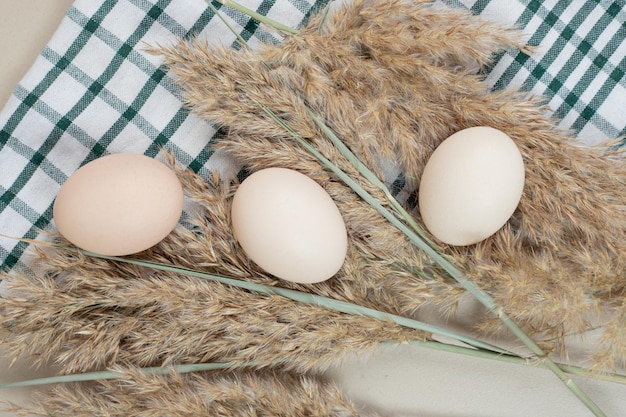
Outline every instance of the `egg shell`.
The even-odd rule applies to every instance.
[[[523,158],[517,146],[508,135],[495,128],[480,126],[462,130],[450,136],[439,145],[427,162],[419,186],[419,210],[426,228],[439,240],[450,245],[463,246],[477,243],[496,233],[508,220],[514,212],[522,195],[525,177]]]
[[[333,200],[320,185],[305,175],[294,170],[282,168],[268,168],[253,173],[240,184],[234,196],[231,209],[233,231],[237,240],[249,258],[265,271],[279,278],[293,282],[309,284],[323,281],[335,275],[343,264],[347,250],[347,232],[342,216]]]
[[[177,224],[182,212],[184,196],[181,184],[174,172],[164,164],[154,159],[143,155],[119,153],[102,157],[85,164],[67,179],[60,189],[54,202],[53,211],[54,222],[60,234],[79,248],[103,255],[120,256],[136,253],[152,247],[168,235]]]

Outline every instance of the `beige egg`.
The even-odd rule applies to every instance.
[[[80,168],[68,178],[59,191],[53,206],[53,215],[55,224],[61,235],[78,247],[101,255],[120,256],[136,253],[152,247],[168,235],[178,223],[183,207],[183,189],[174,172],[164,164],[154,159],[143,155],[122,153],[109,155],[93,160]]]
[[[497,232],[513,214],[521,198],[524,185],[525,176],[523,159],[518,148],[508,135],[492,127],[473,127],[455,133],[440,144],[429,159],[424,170],[419,187],[419,210],[426,227],[436,238],[445,243],[458,246],[470,245],[482,241]]]
[[[331,198],[321,186],[305,175],[293,170],[281,168],[269,168],[255,172],[243,181],[235,193],[232,204],[232,227],[237,240],[249,258],[265,271],[281,279],[299,283],[315,283],[323,281],[335,275],[343,264],[347,250],[347,232],[342,216]]]

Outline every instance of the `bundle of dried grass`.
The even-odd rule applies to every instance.
[[[36,365],[55,362],[63,375],[131,364],[136,367],[161,366],[183,363],[229,362],[232,368],[253,369],[272,369],[314,375],[341,361],[347,355],[366,354],[382,342],[400,342],[426,339],[426,333],[401,327],[389,322],[332,312],[322,307],[296,303],[281,296],[255,293],[175,273],[151,271],[137,266],[89,257],[78,253],[46,248],[37,250],[35,264],[40,266],[37,274],[4,274],[4,292],[0,298],[0,339],[7,352],[14,357],[30,355]],[[194,415],[195,405],[210,411],[222,407],[230,412],[222,415],[244,415],[241,402],[248,401],[248,412],[263,415],[277,415],[265,409],[269,403],[255,401],[250,396],[237,400],[237,392],[224,405],[219,401],[198,404],[188,399],[196,395],[211,395],[212,390],[221,392],[238,382],[229,377],[213,376],[205,381],[201,376],[192,383],[152,375],[151,390],[137,373],[132,381],[102,381],[89,386],[63,387],[36,398],[42,415],[54,415],[61,410],[67,415],[149,415],[144,407],[161,411],[163,406],[175,415]],[[187,220],[189,228],[179,227],[159,245],[142,254],[141,258],[232,276],[238,276],[268,284],[276,284],[276,280],[255,268],[237,247],[229,225],[231,185],[221,183],[216,174],[209,183],[189,171],[178,170],[179,175],[193,210]],[[283,415],[303,415],[302,410],[316,410],[314,415],[356,414],[334,394],[322,401],[317,400],[330,391],[306,378],[302,380],[283,375],[275,383],[270,376],[261,377],[241,371],[249,389],[266,387],[292,404]],[[322,284],[319,291],[340,299],[360,300],[360,304],[382,306],[389,295],[380,287],[374,295],[370,290],[357,287],[349,294]],[[383,264],[366,265],[358,250],[353,248],[349,254],[350,281],[393,272],[393,267]],[[301,397],[290,384],[301,384],[310,395]],[[86,401],[94,389],[106,396]],[[350,284],[337,287],[349,293]],[[145,390],[144,402],[135,396]],[[159,398],[168,398],[168,405],[158,402]],[[157,397],[155,387],[164,387]],[[258,398],[265,398],[262,389]]]
[[[48,392],[36,393],[40,408],[24,414],[23,410],[15,409],[16,415],[70,415],[74,417],[112,416],[141,417],[161,416],[182,417],[213,416],[235,416],[256,417],[260,416],[309,417],[341,416],[346,417],[368,416],[375,417],[375,413],[359,411],[332,383],[323,382],[313,377],[296,376],[283,372],[227,372],[220,374],[149,375],[135,370],[118,369],[124,377],[115,381],[101,381],[88,385],[61,385]]]
[[[626,261],[626,164],[612,143],[592,148],[581,146],[565,132],[557,130],[538,101],[514,91],[492,91],[482,82],[477,70],[487,64],[494,53],[506,47],[520,47],[517,33],[469,16],[464,12],[430,7],[430,2],[356,2],[327,22],[320,31],[316,22],[278,47],[266,47],[257,53],[213,48],[197,40],[160,51],[185,90],[189,106],[200,115],[221,125],[229,134],[218,144],[252,170],[278,165],[298,169],[320,182],[340,205],[351,228],[353,241],[366,243],[368,251],[378,257],[396,259],[399,264],[409,259],[437,277],[436,269],[423,253],[414,253],[408,241],[376,220],[378,215],[358,201],[358,197],[345,192],[345,186],[335,183],[275,122],[258,110],[260,101],[346,171],[359,178],[354,169],[325,138],[307,112],[309,107],[325,121],[365,163],[376,169],[385,160],[398,163],[410,187],[415,187],[427,160],[438,144],[455,131],[478,125],[493,126],[509,134],[521,150],[526,168],[526,182],[521,202],[513,218],[494,237],[466,249],[440,246],[469,277],[489,292],[529,333],[559,343],[564,334],[584,332],[599,313],[609,311],[609,324],[622,322]],[[428,286],[414,278],[401,281],[379,281],[394,297],[394,309],[403,314],[412,314],[422,308],[427,297],[436,303],[453,307],[460,293],[441,280]],[[607,349],[597,357],[603,365],[623,364],[625,335],[609,326]],[[483,323],[484,331],[500,332],[502,325],[496,320]]]
[[[426,334],[364,317],[330,312],[324,308],[306,304],[298,305],[282,296],[260,294],[174,273],[149,271],[140,267],[55,250],[39,251],[37,263],[46,266],[35,278],[25,274],[6,277],[6,293],[0,301],[0,336],[7,350],[16,356],[26,353],[35,355],[38,361],[58,363],[63,373],[83,372],[126,363],[141,367],[204,362],[235,362],[247,367],[278,367],[299,372],[322,371],[348,353],[367,352],[383,341],[398,342],[424,338]],[[250,264],[236,244],[229,225],[229,201],[216,176],[212,184],[207,184],[193,173],[180,171],[188,198],[203,202],[188,220],[194,226],[191,230],[179,227],[159,245],[144,254],[145,258],[177,265],[275,283],[272,279]],[[360,271],[350,279],[358,279],[370,274],[385,274],[384,268],[371,266],[363,268],[354,249],[349,262]],[[352,297],[362,304],[372,304],[368,291],[356,288]],[[327,286],[326,291],[338,299],[346,296]]]
[[[399,315],[414,316],[426,305],[444,306],[451,313],[464,291],[447,277],[441,268],[304,150],[258,106],[267,106],[386,206],[384,193],[366,181],[323,135],[307,110],[319,115],[365,163],[382,177],[384,162],[396,163],[414,188],[431,151],[449,134],[469,126],[486,125],[504,130],[518,144],[526,162],[526,186],[517,213],[503,229],[484,242],[468,248],[437,247],[492,297],[531,334],[558,345],[564,332],[583,332],[598,312],[611,311],[603,345],[597,350],[597,366],[613,366],[626,360],[626,339],[621,326],[626,314],[624,275],[626,268],[626,165],[610,147],[582,148],[544,116],[542,107],[514,92],[491,92],[476,73],[498,49],[519,45],[517,33],[489,24],[462,12],[432,7],[428,2],[355,1],[327,22],[316,18],[299,35],[286,38],[280,47],[266,47],[255,53],[210,47],[199,41],[182,42],[174,48],[156,49],[184,89],[192,111],[220,125],[226,134],[218,146],[252,171],[274,166],[298,169],[322,185],[338,205],[349,232],[348,258],[336,277],[324,283],[306,286],[284,283],[280,285]],[[6,289],[0,296],[0,341],[13,356],[32,355],[39,361],[58,363],[66,373],[120,366],[157,366],[189,362],[232,362],[241,367],[271,370],[269,375],[242,373],[243,382],[252,389],[280,388],[286,371],[314,374],[341,360],[344,354],[365,353],[383,341],[398,342],[431,337],[428,333],[369,318],[338,313],[314,305],[295,303],[278,295],[260,294],[171,272],[153,270],[60,250],[37,251],[38,274],[4,274]],[[185,222],[158,246],[141,254],[141,258],[271,285],[279,283],[250,262],[238,247],[230,227],[230,201],[237,184],[222,183],[217,175],[208,180],[178,169],[191,209]],[[71,410],[72,415],[150,415],[161,407],[172,410],[213,410],[217,403],[197,399],[212,392],[232,392],[234,380],[227,376],[147,377],[131,373],[125,382],[99,382],[94,386],[63,388],[42,400],[40,414],[56,415]],[[323,400],[315,393],[327,389],[297,378],[288,380],[312,394],[291,405],[294,411],[318,403],[317,415],[355,413],[336,393]],[[487,332],[501,331],[503,325],[492,319],[478,324]],[[224,415],[247,415],[236,401],[224,409]],[[106,401],[85,399],[93,388],[106,393]],[[257,414],[267,413],[266,405],[246,397]],[[135,394],[146,393],[141,402]]]

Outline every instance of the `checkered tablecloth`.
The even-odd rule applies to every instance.
[[[158,158],[162,149],[173,151],[179,162],[204,176],[212,169],[233,169],[225,159],[209,150],[206,143],[219,139],[219,132],[209,122],[201,120],[182,108],[179,89],[155,57],[144,53],[145,44],[168,44],[182,37],[199,36],[228,45],[235,45],[235,36],[202,0],[76,0],[54,35],[0,113],[0,233],[36,239],[40,230],[51,227],[52,203],[61,184],[82,164],[106,153],[125,152],[141,153]],[[544,95],[560,126],[571,130],[584,142],[589,144],[619,137],[626,132],[626,1],[538,0],[440,0],[438,6],[464,7],[491,20],[519,26],[528,37],[528,44],[540,46],[530,57],[512,49],[498,56],[486,79],[494,88],[517,88]],[[293,27],[304,24],[310,15],[325,5],[328,0],[239,0],[240,4]],[[215,2],[215,6],[250,43],[280,43],[280,37],[242,14]],[[25,244],[0,237],[0,260],[4,270],[24,266]]]

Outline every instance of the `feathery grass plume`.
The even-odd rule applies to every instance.
[[[618,305],[611,313],[617,316],[610,319],[604,327],[605,331],[598,343],[598,347],[595,352],[593,359],[594,369],[626,369],[626,360],[624,352],[626,352],[626,294],[623,293],[621,299],[621,305]]]
[[[253,171],[273,165],[298,169],[319,182],[333,196],[351,229],[353,242],[381,259],[392,259],[395,264],[428,271],[432,281],[408,277],[378,282],[402,314],[418,314],[427,300],[443,305],[454,305],[462,292],[444,280],[430,260],[412,248],[400,234],[384,226],[377,214],[331,177],[275,123],[259,111],[258,102],[272,110],[337,165],[358,180],[355,171],[327,141],[307,112],[310,107],[370,167],[382,177],[384,161],[396,163],[404,173],[409,187],[415,187],[430,154],[439,143],[457,130],[478,125],[492,126],[504,131],[515,141],[523,155],[526,168],[526,183],[520,204],[512,219],[494,236],[474,246],[459,248],[438,246],[473,281],[481,285],[528,333],[562,349],[562,334],[583,332],[597,315],[610,310],[623,291],[626,260],[626,167],[622,153],[610,144],[584,148],[546,116],[539,100],[514,91],[491,91],[476,71],[488,63],[493,53],[508,47],[521,47],[518,33],[471,16],[466,12],[432,7],[426,2],[355,1],[327,19],[321,34],[316,21],[278,46],[265,46],[255,53],[210,47],[197,39],[157,50],[184,90],[190,109],[218,124],[229,134],[217,145]],[[480,326],[488,333],[504,329],[499,321],[486,319]],[[616,361],[626,357],[624,349],[613,350]],[[366,190],[384,201],[378,191],[364,182]]]
[[[374,412],[363,412],[347,399],[333,383],[322,381],[314,377],[293,375],[285,372],[262,372],[243,371],[187,374],[153,375],[132,369],[117,367],[116,371],[123,373],[123,379],[105,380],[87,384],[72,384],[55,386],[50,391],[38,392],[34,397],[36,405],[26,409],[14,407],[12,411],[21,416],[49,416],[70,415],[74,417],[91,417],[95,416],[128,417],[168,416],[175,417],[208,416],[265,416],[322,417],[340,416],[351,417],[364,416],[376,417]]]
[[[218,362],[255,363],[257,367],[275,366],[300,372],[321,371],[341,360],[344,355],[368,352],[383,341],[399,342],[425,338],[427,334],[363,316],[342,314],[322,307],[295,302],[278,295],[256,293],[170,272],[148,270],[137,266],[100,259],[60,250],[38,251],[37,264],[44,268],[38,275],[12,274],[3,277],[6,290],[0,296],[0,342],[13,358],[26,354],[34,355],[36,363],[52,362],[60,365],[62,373],[83,372],[110,366],[117,363],[127,363],[142,367],[201,362]],[[249,263],[237,248],[230,227],[227,193],[216,176],[212,185],[203,182],[193,172],[179,172],[190,201],[197,197],[198,208],[187,220],[194,226],[191,230],[179,227],[159,245],[143,254],[146,259],[162,260],[185,267],[194,262],[197,269],[248,277],[260,276],[263,282],[274,284],[274,280]],[[357,286],[353,292],[348,284],[336,291],[328,284],[325,291],[339,300],[349,298],[361,305],[382,306],[387,297],[382,290],[372,292]],[[357,260],[358,280],[369,274],[385,274],[373,266],[363,269],[353,248],[350,257]]]

